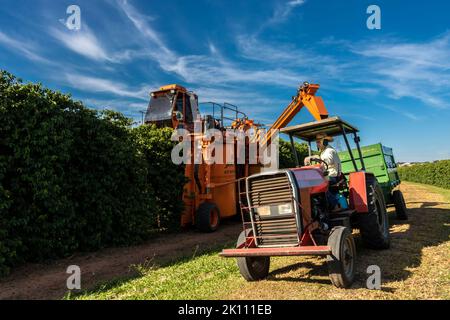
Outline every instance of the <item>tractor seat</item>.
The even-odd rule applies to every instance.
[[[331,189],[338,190],[336,191],[342,190],[347,188],[347,180],[345,175],[341,172],[338,177],[337,182],[333,184],[330,184],[329,187]]]

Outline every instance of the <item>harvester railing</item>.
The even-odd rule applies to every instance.
[[[230,126],[232,122],[233,122],[237,119],[247,119],[247,115],[244,112],[240,111],[238,107],[234,105],[229,103],[225,103],[221,104],[214,102],[203,102],[198,105],[203,106],[210,106],[205,108],[212,110],[212,116],[215,120],[220,121],[221,127]],[[207,113],[202,110],[205,114]],[[227,123],[224,122],[227,121]]]

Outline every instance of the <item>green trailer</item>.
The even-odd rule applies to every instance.
[[[366,171],[374,174],[383,191],[384,197],[387,205],[394,205],[396,209],[397,218],[406,220],[407,218],[406,205],[401,191],[397,188],[401,182],[399,176],[392,148],[384,146],[380,143],[377,144],[361,147],[361,151]],[[342,166],[342,170],[347,176],[350,172],[354,172],[354,167],[349,151],[339,152],[339,155]],[[359,168],[363,167],[360,160],[358,150],[354,149],[352,153]]]

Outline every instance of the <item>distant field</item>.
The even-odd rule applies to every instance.
[[[157,267],[150,264],[137,266],[139,275],[131,279],[116,280],[99,286],[95,289],[74,297],[65,298],[90,299],[450,299],[450,212],[450,190],[410,183],[404,183],[401,188],[404,193],[411,218],[405,222],[398,221],[391,215],[391,224],[392,246],[390,250],[376,251],[363,248],[356,233],[358,251],[357,266],[357,280],[351,289],[346,290],[334,288],[328,280],[327,267],[323,258],[309,257],[272,258],[271,272],[267,280],[249,283],[241,278],[234,259],[219,258],[217,254],[224,245],[198,256],[182,259],[168,265]],[[365,289],[367,266],[374,264],[380,266],[382,273],[382,290],[377,291]],[[230,239],[229,246],[235,239]]]

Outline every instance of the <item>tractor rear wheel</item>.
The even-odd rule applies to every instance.
[[[250,281],[256,281],[264,279],[268,276],[269,271],[270,267],[270,257],[237,257],[237,264],[241,274],[245,280]],[[237,247],[242,244],[245,240],[245,230],[239,236],[237,243]]]
[[[359,224],[362,240],[366,247],[374,249],[388,249],[390,246],[389,223],[384,197],[381,189],[376,180],[369,178],[367,182],[367,191],[368,213],[359,214]]]
[[[392,193],[392,197],[396,212],[396,215],[397,219],[402,220],[407,220],[408,218],[407,210],[405,201],[402,193],[400,190],[396,190]]]
[[[327,261],[330,279],[334,286],[341,288],[347,288],[351,286],[354,280],[355,274],[355,268],[356,250],[355,243],[350,230],[347,227],[339,226],[332,229],[328,239],[328,246],[330,246],[332,251],[331,255],[327,255]]]
[[[207,202],[203,202],[205,203],[200,204],[199,208],[197,209],[195,223],[197,229],[203,232],[213,232],[217,230],[220,224],[220,212],[217,206],[213,203]]]

